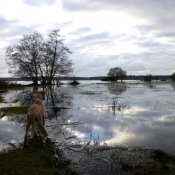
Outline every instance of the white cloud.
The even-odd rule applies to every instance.
[[[120,1],[110,0],[86,0],[82,1],[78,0],[51,0],[53,1],[45,0],[44,1],[12,0],[4,1],[0,0],[0,27],[1,31],[0,38],[0,59],[5,66],[5,60],[4,58],[6,46],[16,44],[25,32],[39,31],[45,35],[52,30],[57,29],[61,29],[61,34],[66,37],[65,44],[70,48],[73,53],[70,57],[74,63],[75,70],[77,76],[91,76],[106,75],[108,70],[112,67],[120,67],[128,72],[128,74],[145,74],[149,71],[153,74],[172,74],[174,68],[175,46],[175,37],[174,26],[175,10],[174,12],[175,1],[171,0],[167,1],[163,0],[148,1],[140,0],[135,0],[131,1],[127,0]],[[7,66],[4,67],[3,74]]]

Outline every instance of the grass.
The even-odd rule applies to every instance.
[[[19,101],[19,99],[15,99],[11,102],[14,103],[20,102]]]
[[[37,175],[41,175],[39,174],[46,175],[50,174],[71,175],[76,175],[76,173],[69,168],[67,167],[70,163],[68,160],[64,158],[62,153],[57,149],[54,148],[54,144],[48,140],[46,140],[46,144],[43,146],[40,142],[39,138],[37,137],[33,137],[29,142],[29,146],[24,148],[21,143],[20,145],[16,147],[13,145],[9,148],[7,150],[3,150],[0,154],[0,174],[3,175],[30,175],[28,174]],[[55,152],[55,150],[58,157],[58,159],[57,160],[55,156],[54,158]]]
[[[55,113],[59,112],[64,108],[58,107],[52,107],[52,111]]]
[[[29,146],[24,148],[22,143],[21,143],[17,146],[10,144],[10,147],[0,152],[0,174],[5,175],[26,175],[30,174],[34,175],[38,175],[42,174],[43,175],[53,174],[68,175],[76,175],[76,173],[69,168],[70,161],[66,159],[63,157],[63,153],[59,150],[54,148],[54,143],[50,142],[49,138],[48,140],[47,138],[46,143],[44,146],[40,143],[40,141],[38,137],[33,137],[29,142]],[[7,107],[1,108],[0,113],[0,118],[7,115],[9,116],[14,115],[26,114],[29,107],[30,106],[21,106],[19,107]],[[62,108],[57,107],[53,107],[53,111],[58,111],[62,109]],[[58,157],[58,159],[54,158],[55,153],[55,149]]]
[[[139,164],[134,167],[133,168],[134,173],[137,175],[167,175],[175,175],[175,167],[174,168],[170,168],[172,167],[168,165],[172,165],[175,166],[175,161],[175,157],[167,154],[164,151],[160,150],[154,150],[152,156],[153,162],[147,162],[140,164]]]
[[[4,99],[1,95],[0,93],[0,103],[3,103],[4,101]]]
[[[9,82],[4,80],[0,80],[0,89],[8,89],[19,88],[24,87],[20,84],[14,83],[13,82]]]
[[[80,92],[81,94],[86,95],[93,95],[97,93],[90,91],[83,91],[85,92]]]
[[[5,107],[1,108],[0,113],[0,118],[4,117],[4,116],[19,115],[23,114],[27,114],[27,109],[28,111],[29,106],[20,106],[18,107]]]
[[[0,90],[0,103],[4,103],[5,101],[3,97],[2,98],[2,94],[7,92],[7,90]]]
[[[56,114],[63,110],[68,109],[69,109],[71,108],[59,107],[54,106],[52,107],[51,108],[54,114]]]
[[[148,162],[146,163],[140,164],[135,166],[134,168],[133,166],[133,171],[135,174],[136,175],[175,175],[175,169],[171,168],[170,168],[167,166],[163,167],[160,165],[156,163]]]
[[[121,170],[121,171],[126,172],[131,172],[136,175],[175,175],[175,161],[175,157],[172,156],[165,153],[164,151],[160,150],[152,150],[151,156],[150,154],[151,160],[149,161],[145,161],[140,163],[133,166],[128,164],[124,162],[120,162]],[[173,164],[174,168],[170,166],[171,164],[172,166]]]

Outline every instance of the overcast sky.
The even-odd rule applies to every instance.
[[[119,67],[126,71],[128,75],[143,75],[147,74],[158,75],[171,75],[175,70],[175,0],[90,0],[0,0],[0,77],[8,76],[8,67],[5,61],[6,48],[18,43],[23,34],[36,31],[40,32],[46,36],[51,30],[60,29],[60,34],[65,35],[65,44],[73,53],[70,57],[74,64],[74,72],[75,76],[106,76],[110,68]]]

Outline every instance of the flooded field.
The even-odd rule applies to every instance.
[[[175,142],[175,84],[171,82],[154,82],[152,83],[134,82],[114,83],[90,82],[86,81],[75,87],[65,84],[60,86],[46,87],[47,96],[44,102],[46,110],[46,124],[45,128],[48,135],[46,139],[48,138],[54,141],[56,146],[72,161],[72,168],[83,174],[114,174],[122,169],[121,162],[128,166],[135,165],[144,161],[152,161],[150,157],[151,151],[159,149],[171,155],[175,156],[175,150],[174,146]],[[23,141],[26,116],[25,114],[14,114],[2,111],[0,113],[0,149],[8,147],[8,143],[18,143]],[[28,106],[32,104],[34,96],[32,87],[28,87],[22,90],[10,90],[0,92],[1,99],[0,108],[9,107],[11,108],[21,106]]]

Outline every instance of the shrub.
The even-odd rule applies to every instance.
[[[0,89],[11,88],[19,86],[20,86],[22,85],[12,82],[8,83],[10,82],[4,80],[0,80]]]
[[[144,78],[144,82],[145,81],[151,82],[152,78],[152,75],[151,74],[147,74]]]
[[[171,80],[174,81],[175,81],[175,71],[171,76]]]
[[[6,88],[8,87],[9,83],[8,82],[4,80],[0,80],[0,87],[1,89]]]

